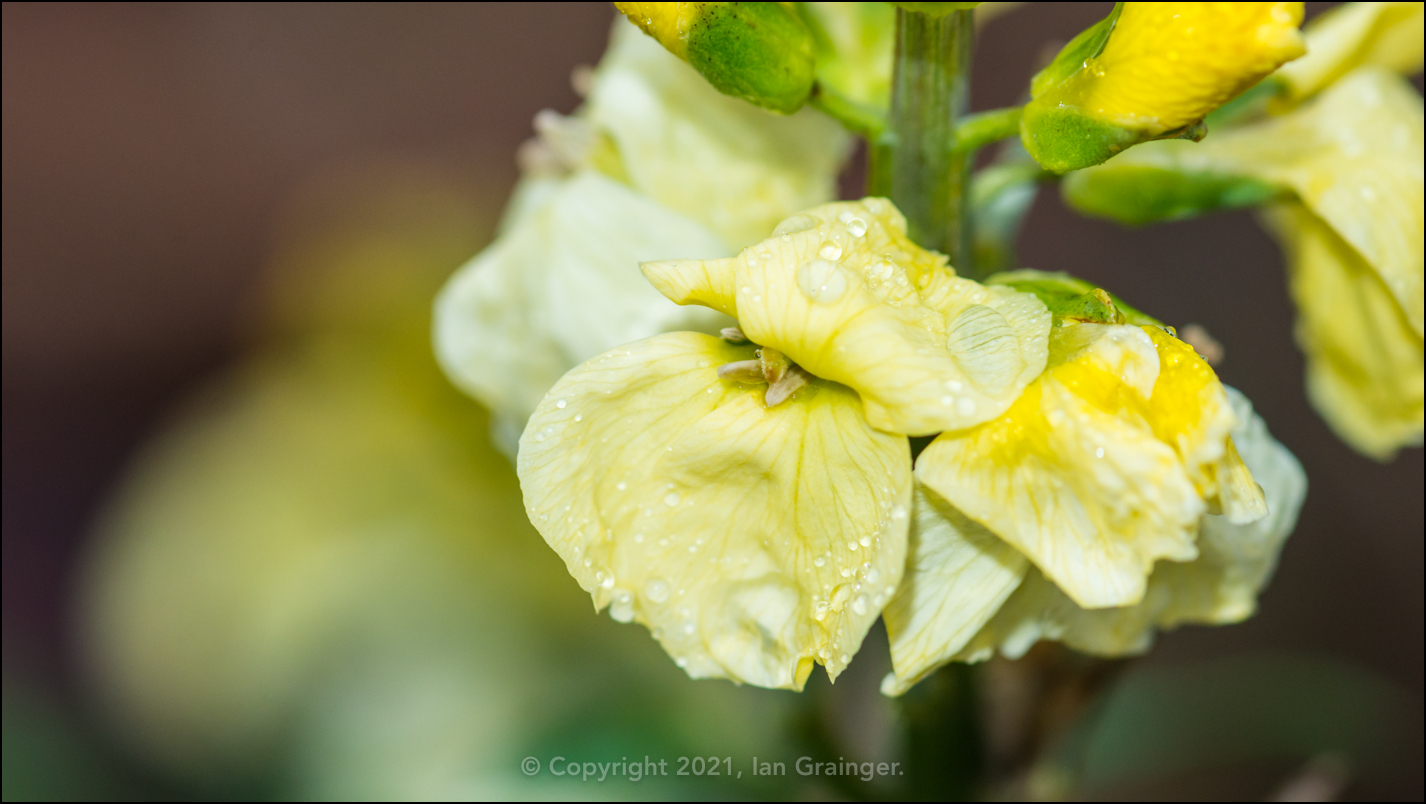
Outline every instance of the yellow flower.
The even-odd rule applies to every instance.
[[[1185,136],[1199,140],[1203,133],[1193,128],[1208,114],[1305,50],[1297,27],[1302,18],[1302,3],[1128,3],[1106,20],[1075,39],[1032,83],[1033,101],[1026,106],[1021,126],[1024,145],[1043,167],[1061,173],[1099,164],[1130,145],[1162,137]]]
[[[1050,365],[1003,416],[980,426],[942,434],[923,452],[917,463],[917,478],[944,499],[1004,539],[1029,558],[1083,608],[1137,604],[1155,560],[1185,561],[1195,558],[1194,536],[1199,518],[1221,494],[1219,481],[1238,465],[1227,436],[1235,421],[1222,386],[1206,363],[1187,345],[1156,327],[1065,322],[1052,332]],[[1234,517],[1258,514],[1251,500]]]
[[[1039,639],[1059,640],[1081,651],[1110,656],[1142,652],[1150,646],[1155,628],[1169,628],[1182,623],[1224,624],[1243,620],[1254,612],[1257,595],[1270,576],[1283,541],[1293,528],[1305,491],[1305,477],[1293,456],[1272,438],[1245,398],[1232,389],[1222,389],[1232,412],[1232,437],[1222,443],[1229,455],[1217,465],[1235,477],[1225,482],[1220,476],[1220,496],[1231,489],[1250,498],[1222,505],[1226,512],[1201,514],[1192,524],[1190,551],[1158,561],[1133,603],[1115,607],[1086,608],[1036,559],[996,533],[1013,533],[1013,523],[996,532],[973,519],[930,488],[925,480],[934,475],[943,482],[947,473],[922,469],[927,459],[940,463],[928,450],[918,463],[916,503],[904,582],[884,613],[891,639],[894,671],[883,681],[883,693],[898,696],[946,661],[980,661],[996,650],[1016,659]],[[1094,481],[1076,482],[1072,475],[1061,475],[1059,487],[1031,465],[1021,465],[1026,482],[991,487],[995,504],[1036,518],[1035,504],[1060,517],[1103,517],[1119,501],[1085,492]],[[1084,456],[1084,472],[1105,479],[1110,471],[1091,465],[1115,460],[1112,449],[1154,452],[1153,448],[1109,444],[1103,458]],[[1138,479],[1125,476],[1114,482],[1115,494],[1135,495],[1143,488]],[[1102,430],[1071,424],[1081,438],[1097,436]],[[1100,530],[1106,539],[1127,535]]]
[[[1299,463],[1283,446],[1274,440],[1245,397],[1230,388],[1227,395],[1238,419],[1231,435],[1246,465],[1262,487],[1268,514],[1251,522],[1234,522],[1231,516],[1208,514],[1198,522],[1197,559],[1185,562],[1162,561],[1156,565],[1141,602],[1131,606],[1097,609],[1080,608],[1036,567],[1025,568],[1022,580],[999,584],[1014,590],[992,617],[973,617],[962,629],[975,632],[962,642],[944,645],[957,659],[972,661],[986,658],[996,649],[1016,659],[1039,639],[1055,639],[1081,651],[1109,657],[1146,652],[1156,631],[1190,623],[1218,625],[1243,621],[1255,612],[1257,595],[1270,579],[1284,540],[1292,531],[1306,491],[1306,478]],[[882,686],[893,693],[920,668],[912,654]],[[965,550],[976,543],[973,529],[969,539],[942,531],[938,548]],[[907,586],[917,580],[908,568]],[[919,534],[912,535],[915,550]]]
[[[1308,356],[1308,385],[1313,404],[1343,439],[1365,454],[1384,460],[1404,445],[1420,443],[1423,429],[1423,120],[1421,97],[1404,80],[1379,67],[1357,68],[1306,104],[1288,113],[1225,129],[1200,144],[1156,142],[1103,166],[1075,175],[1065,185],[1066,198],[1082,210],[1143,223],[1173,209],[1176,216],[1232,205],[1235,192],[1245,204],[1284,198],[1266,217],[1288,256],[1293,297],[1299,307],[1298,342]]]
[[[610,49],[591,79],[586,106],[572,118],[545,111],[535,120],[541,136],[523,151],[526,176],[511,201],[499,238],[454,275],[435,304],[434,340],[443,368],[455,383],[491,409],[494,440],[511,456],[528,415],[555,380],[578,363],[614,346],[661,332],[688,329],[712,332],[729,322],[711,311],[679,308],[650,288],[637,269],[639,261],[672,256],[724,256],[762,236],[787,214],[834,197],[837,171],[849,141],[836,123],[810,110],[785,118],[715,92],[703,79],[624,20],[614,27]]]
[[[521,440],[518,467],[529,516],[575,577],[615,619],[646,624],[669,653],[694,677],[721,677],[768,687],[800,689],[816,662],[839,675],[896,587],[903,572],[912,483],[908,433],[979,423],[1006,409],[1044,366],[1049,313],[1034,295],[959,279],[946,269],[945,259],[908,241],[902,216],[884,199],[821,206],[783,222],[773,237],[731,259],[650,263],[643,267],[657,288],[678,302],[704,304],[737,317],[740,327],[727,341],[693,333],[661,335],[606,352],[565,375],[539,405]]]

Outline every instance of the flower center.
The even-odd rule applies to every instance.
[[[790,397],[809,382],[812,376],[776,349],[762,345],[758,350],[756,359],[726,363],[717,369],[718,377],[748,384],[766,383],[768,387],[764,399],[767,407],[776,406]],[[725,328],[721,334],[724,339],[734,342],[743,342],[748,340],[739,328]]]

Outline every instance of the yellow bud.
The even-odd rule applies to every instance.
[[[686,59],[688,31],[694,18],[700,13],[700,9],[706,3],[682,3],[668,2],[632,3],[616,2],[614,6],[632,22],[678,57]]]
[[[1099,164],[1125,148],[1146,140],[1176,136],[1201,138],[1203,131],[1197,125],[1205,116],[1305,50],[1298,26],[1302,17],[1302,3],[1124,3],[1116,21],[1111,17],[1094,37],[1076,39],[1033,83],[1035,99],[1026,108],[1021,131],[1028,150],[1046,167],[1059,173]],[[1092,48],[1096,41],[1104,43],[1097,54]]]

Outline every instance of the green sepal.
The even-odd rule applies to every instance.
[[[687,61],[720,92],[746,100],[764,108],[787,114],[797,111],[809,99],[815,79],[815,44],[813,35],[794,11],[778,3],[710,3],[690,24],[687,36]]]
[[[1104,19],[1083,31],[1063,47],[1055,59],[1031,79],[1031,98],[1037,98],[1050,88],[1061,83],[1083,68],[1086,61],[1099,55],[1103,50],[1116,24],[1124,3],[1118,2]]]
[[[985,284],[1009,286],[1019,291],[1033,293],[1045,304],[1058,323],[1065,320],[1158,327],[1167,329],[1163,323],[1123,301],[1120,297],[1090,283],[1061,272],[1047,272],[1030,269],[1021,269],[995,274],[985,280]]]
[[[1143,139],[1142,133],[1087,116],[1080,108],[1072,106],[1048,106],[1033,102],[1025,106],[1020,125],[1022,144],[1041,166],[1057,175],[1099,164]]]
[[[1185,172],[1142,164],[1122,164],[1116,163],[1071,174],[1062,181],[1061,192],[1065,202],[1083,214],[1111,219],[1129,225],[1141,225],[1161,221],[1189,218],[1213,211],[1258,206],[1284,196],[1281,187],[1253,178],[1213,172]]]

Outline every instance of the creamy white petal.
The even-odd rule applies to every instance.
[[[960,653],[1019,585],[1029,564],[1022,554],[918,482],[915,489],[915,507],[909,539],[906,571],[901,586],[883,613],[890,639],[894,671],[884,679],[881,689],[886,695],[899,695]]]
[[[1046,364],[1050,314],[1038,297],[1001,286],[985,286],[956,276],[946,267],[945,256],[919,248],[907,237],[904,217],[885,199],[869,198],[861,201],[827,204],[781,222],[772,237],[728,259],[670,261],[644,264],[644,272],[659,290],[678,303],[704,305],[735,315],[743,332],[755,342],[777,347],[813,375],[845,384],[859,393],[871,425],[890,432],[922,435],[979,424],[1003,412]]]
[[[837,173],[850,148],[850,138],[834,120],[809,108],[790,116],[774,113],[716,91],[703,77],[633,25],[621,20],[615,25],[609,50],[596,73],[586,112],[589,121],[611,134],[633,187],[658,202],[708,226],[736,248],[765,238],[778,221],[795,212],[835,198]]]
[[[541,403],[522,437],[518,469],[530,518],[600,609],[609,605],[613,618],[643,622],[681,666],[694,678],[719,677],[769,687],[800,689],[816,661],[834,678],[844,669],[898,583],[904,567],[911,488],[908,442],[868,427],[855,394],[838,385],[816,380],[776,407],[764,406],[764,387],[717,378],[717,366],[751,358],[755,349],[692,333],[672,333],[606,352],[565,375]]]
[[[1378,65],[1406,75],[1421,71],[1423,58],[1423,4],[1419,2],[1351,2],[1328,10],[1316,17],[1303,28],[1308,47],[1306,55],[1283,66],[1273,75],[1286,83],[1294,100],[1314,94],[1353,69],[1363,65]]]
[[[637,267],[641,260],[673,256],[717,256],[727,249],[722,240],[705,227],[666,209],[595,171],[584,171],[552,188],[541,188],[541,203],[522,212],[496,242],[459,270],[437,298],[433,333],[437,355],[450,378],[493,411],[506,430],[517,433],[549,387],[565,372],[586,359],[616,345],[670,330],[715,331],[729,322],[712,311],[675,306],[647,284]]]

